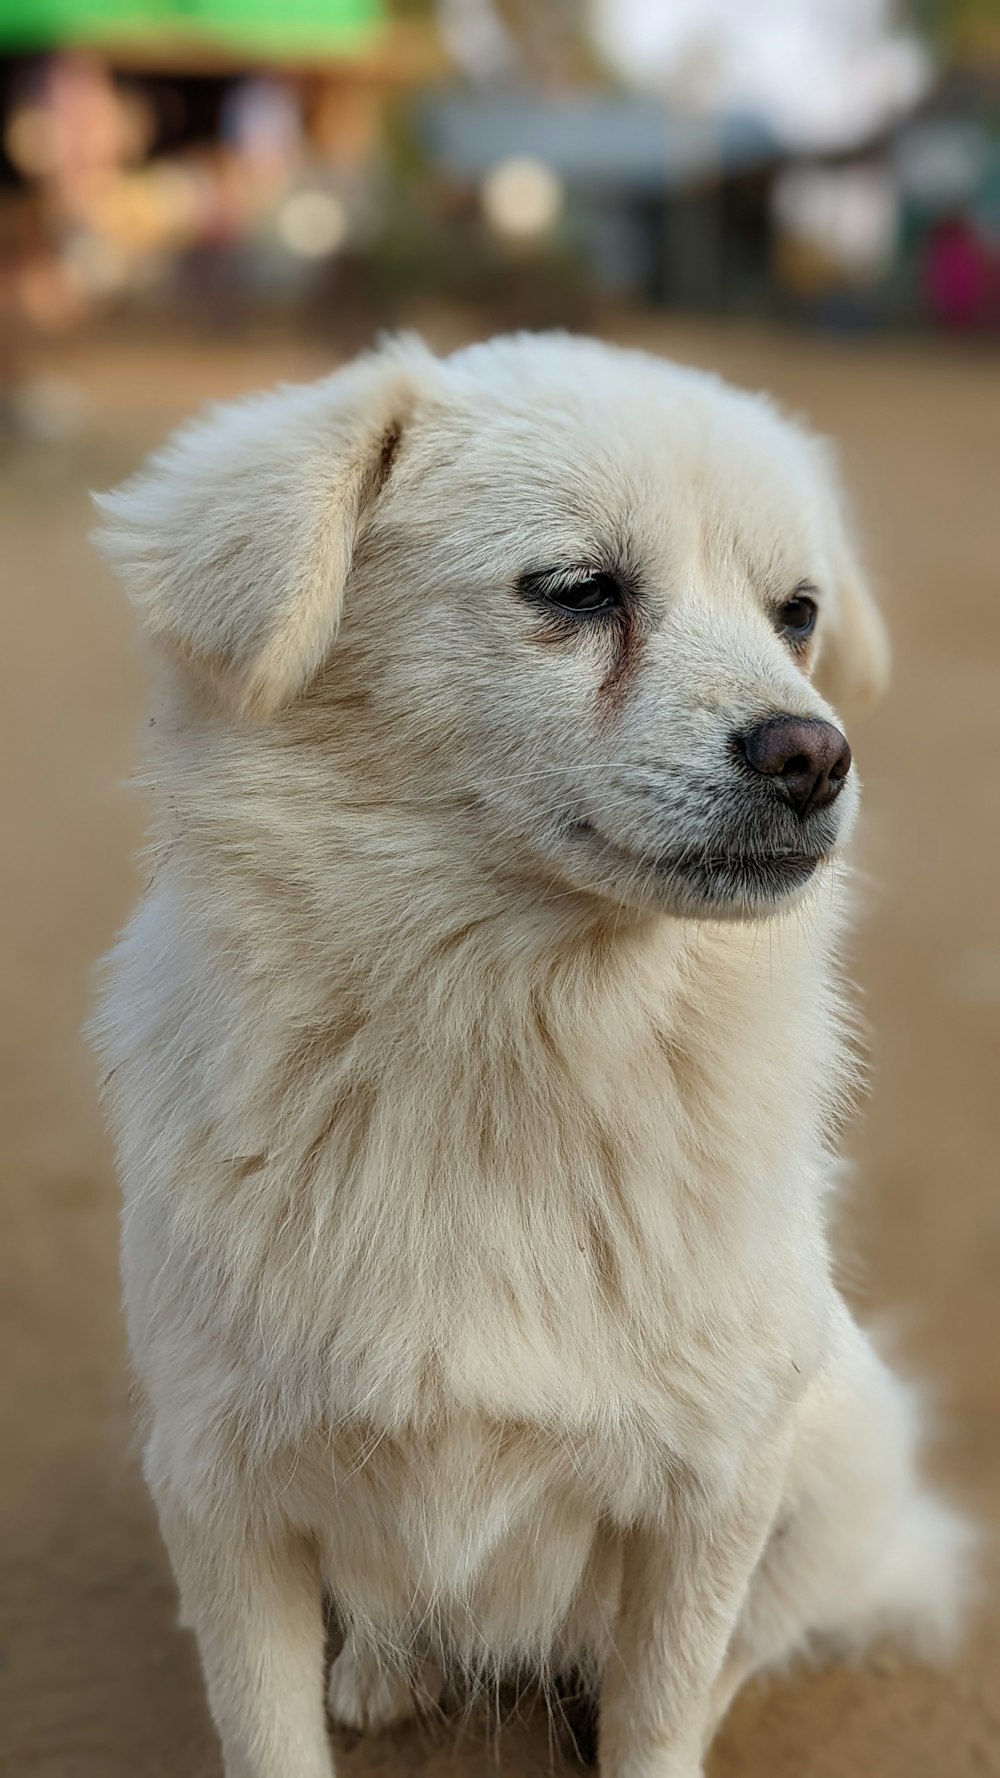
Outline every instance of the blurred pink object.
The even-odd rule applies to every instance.
[[[958,329],[972,328],[984,320],[989,296],[990,264],[986,248],[974,228],[965,218],[955,217],[939,223],[930,239],[925,262],[925,282],[928,297],[936,318],[948,326]]]

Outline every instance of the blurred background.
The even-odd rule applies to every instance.
[[[57,390],[30,382],[31,349],[114,332],[116,338],[309,326],[336,342],[409,318],[422,301],[476,310],[478,324],[587,324],[617,305],[760,318],[868,335],[918,329],[980,341],[1000,333],[1000,26],[990,0],[607,0],[0,0],[0,268],[8,425],[56,425]]]
[[[778,398],[836,439],[896,642],[896,683],[883,709],[852,738],[866,784],[854,970],[871,1030],[872,1100],[847,1137],[856,1172],[843,1219],[843,1280],[866,1319],[885,1321],[900,1364],[925,1377],[940,1408],[936,1471],[984,1525],[996,1518],[1000,1473],[1000,1199],[997,1192],[1000,1008],[1000,0],[123,0],[0,0],[0,558],[6,670],[0,720],[5,786],[0,914],[0,1451],[0,1773],[11,1778],[219,1778],[195,1663],[139,1476],[117,1299],[115,1179],[81,1027],[93,996],[93,970],[141,885],[142,800],[125,792],[143,700],[128,612],[89,544],[89,488],[110,486],[203,400],[325,373],[384,327],[418,327],[441,350],[501,328],[568,326],[702,364]],[[718,1778],[1000,1778],[1000,1647],[989,1537],[982,1550],[983,1606],[958,1666],[926,1673],[886,1650],[863,1672],[806,1673],[741,1699],[710,1766]],[[497,1742],[494,1721],[340,1747],[348,1774],[546,1772],[553,1763],[547,1731],[522,1702]]]

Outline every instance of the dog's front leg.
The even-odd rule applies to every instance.
[[[713,1713],[713,1690],[754,1569],[775,1516],[785,1469],[785,1441],[758,1456],[724,1502],[708,1495],[693,1482],[672,1487],[661,1517],[631,1529],[625,1540],[622,1599],[612,1656],[601,1697],[599,1745],[601,1778],[701,1778],[703,1753]]]
[[[204,1520],[155,1489],[162,1529],[181,1594],[184,1621],[196,1634],[211,1709],[222,1744],[226,1778],[333,1778],[333,1766],[325,1722],[323,1678],[325,1636],[320,1575],[308,1549],[297,1537],[259,1535],[243,1522],[239,1526]]]

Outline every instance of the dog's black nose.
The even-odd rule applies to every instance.
[[[754,771],[775,781],[775,787],[800,817],[829,805],[837,796],[850,769],[852,756],[847,739],[833,724],[821,720],[777,716],[739,737],[739,743],[747,761]]]

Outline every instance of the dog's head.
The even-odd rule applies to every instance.
[[[483,871],[689,915],[758,916],[786,903],[839,848],[854,815],[857,789],[840,717],[871,703],[886,678],[886,637],[846,537],[835,481],[823,448],[764,402],[700,373],[589,342],[549,336],[502,339],[438,361],[415,343],[394,344],[308,390],[285,390],[219,410],[177,437],[137,480],[102,500],[103,539],[151,629],[190,686],[249,737],[262,725],[328,750],[331,799],[353,789],[405,809]]]

